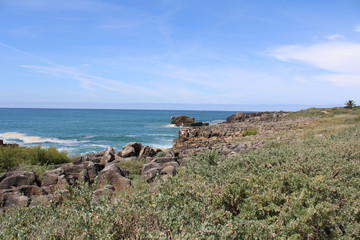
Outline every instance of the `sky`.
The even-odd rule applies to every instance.
[[[109,0],[0,0],[0,107],[64,107],[87,108],[153,108],[237,110],[292,108],[319,106],[343,106],[348,99],[360,103],[360,0],[303,0],[299,1],[277,0],[238,0],[234,1],[174,0],[113,1]]]

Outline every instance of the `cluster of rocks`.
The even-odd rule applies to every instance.
[[[196,122],[195,123],[195,118],[186,116],[187,115],[181,115],[177,116],[172,116],[171,119],[171,124],[173,124],[179,127],[184,127],[201,126],[208,126],[209,124],[210,123]]]
[[[179,129],[178,137],[175,141],[175,145],[173,147],[174,151],[179,153],[179,161],[183,162],[182,158],[186,160],[188,155],[205,151],[207,149],[218,149],[221,155],[235,155],[246,149],[254,149],[263,145],[265,141],[264,139],[259,140],[253,139],[246,142],[242,134],[247,129],[252,129],[256,130],[257,134],[263,136],[267,134],[271,134],[282,131],[288,131],[294,128],[298,128],[312,122],[313,119],[305,118],[290,118],[286,112],[281,111],[279,112],[268,112],[246,113],[237,113],[227,118],[226,122],[220,123],[216,125],[185,128]]]
[[[165,179],[176,174],[176,168],[180,166],[172,151],[158,148],[152,148],[148,146],[143,146],[139,143],[130,143],[124,146],[122,150],[115,153],[114,149],[110,147],[104,151],[79,157],[73,158],[71,163],[62,164],[54,166],[52,170],[46,171],[43,175],[41,181],[35,173],[27,171],[10,171],[0,175],[0,209],[5,210],[14,205],[21,205],[26,206],[40,204],[45,204],[51,201],[60,201],[64,193],[68,192],[68,185],[75,186],[81,181],[91,184],[96,183],[97,190],[93,192],[94,198],[100,198],[104,192],[111,192],[125,189],[131,187],[131,181],[129,178],[129,171],[118,167],[118,164],[125,161],[135,161],[139,158],[146,158],[148,162],[142,166],[141,176],[144,182],[151,183],[156,182],[158,176]],[[95,181],[96,177],[99,180]]]

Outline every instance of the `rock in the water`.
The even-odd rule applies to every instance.
[[[113,186],[114,187],[116,191],[121,190],[127,188],[131,186],[131,180],[125,177],[126,173],[121,170],[120,168],[113,164],[110,164],[105,167],[99,174],[99,185],[102,186],[109,184]]]
[[[181,116],[172,116],[171,119],[171,124],[175,124],[177,126],[181,126],[188,127],[195,123],[195,118],[190,117],[183,115],[179,115]]]
[[[27,171],[11,171],[0,175],[0,189],[9,189],[13,187],[18,187],[24,185],[33,185],[40,186],[39,182],[35,173]]]

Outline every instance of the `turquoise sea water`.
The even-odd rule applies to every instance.
[[[120,150],[122,146],[129,142],[139,142],[144,145],[167,148],[173,146],[173,141],[178,135],[178,128],[170,124],[171,116],[176,115],[184,115],[195,117],[196,121],[208,122],[214,124],[224,121],[229,116],[236,112],[226,111],[195,111],[163,110],[106,110],[84,109],[16,109],[0,108],[0,139],[2,139],[7,143],[17,143],[23,146],[35,146],[40,145],[46,147],[53,146],[72,155],[82,155],[86,153],[92,153],[101,151],[111,145],[116,150]]]

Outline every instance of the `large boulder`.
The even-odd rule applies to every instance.
[[[0,190],[0,208],[4,209],[5,210],[13,206],[28,206],[30,199],[26,196],[23,195],[19,192],[15,190],[5,189],[7,190]]]
[[[147,183],[151,183],[155,181],[156,179],[156,177],[160,172],[163,167],[158,163],[156,162],[150,162],[150,163],[142,165],[142,169],[141,173],[142,177],[142,181]]]
[[[86,167],[88,176],[90,182],[94,181],[99,171],[100,172],[104,167],[105,166],[97,163],[94,163],[90,161],[86,161],[82,163],[85,169]]]
[[[189,117],[184,115],[180,115],[178,116],[172,116],[171,119],[171,124],[175,124],[176,126],[180,126],[187,127],[192,126],[193,123],[194,125],[195,119],[196,118]]]
[[[105,151],[103,156],[102,157],[101,161],[105,166],[108,163],[113,161],[114,159],[115,161],[115,152],[113,148],[112,147],[108,147],[106,151]]]
[[[153,157],[157,154],[155,150],[152,148],[148,146],[144,146],[141,150],[138,157],[141,158]]]
[[[100,172],[98,176],[99,181],[98,182],[99,186],[105,186],[109,184],[114,187],[115,191],[121,190],[127,188],[131,186],[131,182],[130,179],[126,178],[126,172],[122,171],[120,168],[113,164],[109,164],[101,171]]]
[[[133,142],[129,143],[124,146],[123,147],[123,151],[121,152],[121,156],[122,158],[126,158],[131,157],[138,156],[142,148],[142,144],[140,143]]]
[[[39,186],[40,184],[35,173],[27,171],[11,171],[0,175],[0,189],[9,189],[14,187],[18,187],[24,185],[34,185]]]
[[[64,189],[68,184],[75,185],[77,181],[84,181],[89,182],[95,178],[98,170],[99,165],[88,161],[86,161],[81,164],[75,165],[71,163],[65,164],[58,168],[53,170],[46,171],[43,176],[41,186],[44,187],[50,187],[51,190]],[[90,171],[90,176],[88,175]]]
[[[64,170],[61,168],[57,168],[57,169],[46,171],[43,175],[41,185],[43,187],[48,187],[52,185],[54,185],[58,183],[59,179],[60,176],[64,175]]]
[[[85,181],[89,182],[89,178],[87,169],[86,168],[84,165],[80,165],[66,164],[61,167],[64,171],[64,175],[66,179],[69,184],[73,185],[77,182],[76,181],[82,180],[80,181]]]

